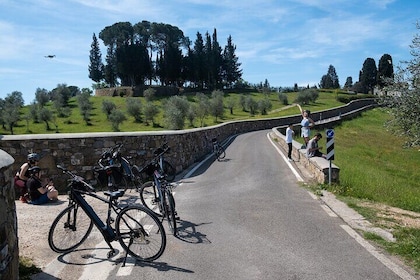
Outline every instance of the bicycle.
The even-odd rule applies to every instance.
[[[153,176],[153,181],[146,182],[141,187],[139,191],[141,201],[143,205],[157,215],[168,221],[169,227],[175,237],[177,234],[177,230],[175,205],[175,201],[172,193],[173,185],[166,180],[165,173],[162,168],[161,162],[153,161],[141,169],[140,172]],[[165,153],[164,151],[158,150],[157,154]]]
[[[53,222],[49,230],[48,241],[50,248],[57,253],[67,253],[74,250],[82,244],[87,238],[95,225],[102,235],[110,249],[107,255],[108,259],[116,254],[116,250],[112,247],[111,242],[118,241],[126,252],[123,265],[124,267],[128,254],[138,260],[148,262],[158,259],[164,252],[166,245],[166,235],[163,227],[158,217],[149,210],[143,206],[139,205],[120,206],[117,200],[125,194],[123,190],[103,192],[108,198],[100,196],[95,193],[95,188],[89,184],[81,177],[76,175],[58,164],[57,167],[70,177],[69,190],[69,204],[67,208],[60,212]],[[88,202],[86,201],[85,196],[88,196],[108,204],[107,216],[105,222],[101,219]],[[111,214],[116,214],[115,220]],[[115,223],[115,227],[111,224]]]
[[[222,145],[220,145],[217,139],[218,138],[212,138],[212,152],[213,154],[216,158],[219,161],[225,158],[226,155],[225,150]]]
[[[111,169],[107,169],[107,173],[112,172],[112,185],[125,190],[130,189],[134,189],[138,190],[139,186],[141,186],[142,182],[140,175],[138,172],[139,168],[135,165],[130,163],[127,157],[122,156],[121,151],[123,144],[119,143],[102,153],[98,162],[99,168],[94,168],[94,171],[98,174],[97,177],[99,182],[103,186],[108,184],[108,180],[109,174],[106,174],[104,167],[113,165],[115,167]]]
[[[163,143],[161,147],[157,148],[154,152],[154,160],[153,158],[151,162],[157,162],[159,165],[162,172],[165,176],[165,179],[170,182],[172,182],[175,178],[176,173],[176,169],[164,158],[164,154],[169,153],[170,149],[170,148],[167,143]]]

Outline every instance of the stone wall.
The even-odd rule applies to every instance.
[[[15,193],[13,185],[13,174],[11,166],[15,160],[8,154],[2,150],[0,150],[0,279],[18,279],[19,257],[17,226],[17,221],[15,201]]]
[[[16,160],[12,167],[13,172],[18,170],[21,164],[26,161],[27,154],[33,152],[41,154],[42,158],[40,164],[49,177],[53,178],[59,191],[63,192],[66,183],[66,179],[55,166],[58,164],[62,165],[88,179],[93,179],[92,167],[96,165],[100,155],[104,150],[120,142],[124,143],[123,154],[129,158],[140,167],[153,157],[153,151],[166,141],[171,148],[171,152],[166,157],[172,163],[178,172],[182,171],[205,157],[211,150],[211,138],[216,137],[221,141],[233,135],[252,131],[270,129],[287,125],[289,123],[297,124],[296,129],[301,120],[301,115],[270,119],[261,119],[229,122],[206,128],[201,128],[178,131],[101,133],[57,134],[15,135],[4,135],[0,141],[0,148],[8,152]],[[335,118],[340,120],[353,117],[363,111],[377,105],[373,99],[365,99],[353,101],[346,105],[325,111],[312,113],[311,117],[320,124]]]
[[[313,180],[318,183],[323,184],[328,184],[330,180],[329,179],[329,174],[330,162],[322,157],[306,158],[306,149],[301,149],[302,144],[294,140],[293,139],[292,146],[292,158],[297,161],[313,176]],[[282,127],[277,127],[272,129],[276,139],[277,143],[287,152],[288,148],[286,141],[285,132],[287,126]],[[333,163],[331,163],[331,183],[339,183],[339,167]],[[335,122],[342,121],[338,118],[337,118],[328,123],[328,126],[333,127]],[[294,135],[299,135],[296,130]],[[327,124],[323,124],[322,127]],[[319,126],[317,129],[321,129]]]

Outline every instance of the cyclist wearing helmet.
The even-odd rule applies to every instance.
[[[30,177],[27,182],[27,186],[29,191],[29,193],[31,200],[31,204],[38,205],[47,203],[51,200],[57,200],[58,196],[58,191],[54,187],[51,180],[47,185],[43,186],[40,179],[40,173],[41,169],[37,166],[34,166],[30,168],[29,167]]]
[[[28,169],[33,166],[34,166],[39,162],[40,158],[38,154],[36,153],[32,153],[27,156],[27,162],[23,163],[16,175],[15,176],[15,186],[17,190],[20,195],[20,201],[25,202],[27,202],[28,188],[27,190],[26,183],[30,176]]]

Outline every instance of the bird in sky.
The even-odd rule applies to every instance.
[[[45,58],[50,58],[51,59],[55,57],[57,55],[46,55]]]

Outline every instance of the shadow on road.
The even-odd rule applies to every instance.
[[[207,224],[211,224],[209,223],[205,223],[195,224],[191,222],[187,221],[181,221],[183,220],[179,221],[178,220],[177,233],[177,238],[185,242],[193,244],[210,244],[211,242],[207,237],[206,235],[198,231],[197,231],[196,227]]]

